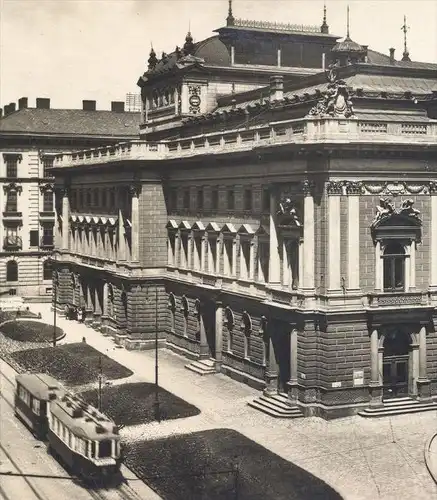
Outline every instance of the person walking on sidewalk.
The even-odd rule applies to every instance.
[[[82,322],[83,320],[83,315],[82,308],[78,308],[77,313],[77,321]]]

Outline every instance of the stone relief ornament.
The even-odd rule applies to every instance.
[[[380,198],[380,202],[376,209],[376,215],[372,223],[372,227],[381,222],[395,215],[399,215],[413,218],[420,222],[420,211],[414,208],[413,207],[414,201],[410,199],[403,201],[399,209],[396,209],[394,203],[390,199],[386,198]]]
[[[346,181],[345,184],[346,194],[351,195],[358,195],[363,193],[363,184],[362,182]]]
[[[364,181],[362,183],[364,194],[369,194],[387,196],[395,196],[413,194],[425,194],[432,193],[433,189],[437,189],[436,181],[420,184],[399,181],[391,182],[368,182]]]
[[[309,112],[309,115],[314,116],[324,116],[343,117],[347,118],[353,116],[354,113],[352,103],[349,98],[349,93],[346,82],[344,80],[338,79],[338,73],[335,66],[330,65],[326,74],[326,76],[329,82],[327,90],[323,97],[319,101]]]
[[[327,184],[327,193],[333,195],[339,195],[343,194],[343,190],[344,182],[342,181],[329,181]]]
[[[278,210],[277,214],[283,224],[292,225],[297,227],[301,227],[303,225],[299,219],[296,208],[295,203],[290,197],[286,196],[280,201]]]

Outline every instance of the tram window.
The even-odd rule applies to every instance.
[[[89,442],[87,441],[85,441],[84,452],[83,454],[86,456],[88,456]]]
[[[96,455],[96,443],[93,441],[91,441],[91,457],[95,457]]]
[[[110,440],[104,440],[99,443],[99,458],[103,458],[112,456],[111,455],[112,441]]]
[[[40,400],[36,399],[37,398],[32,398],[32,410],[35,414],[39,415],[40,413]]]

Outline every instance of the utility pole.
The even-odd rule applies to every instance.
[[[155,404],[154,402],[155,408],[155,418],[159,423],[161,420],[160,410],[159,391],[159,381],[158,374],[159,370],[158,369],[159,365],[158,352],[158,284],[156,284],[155,293]]]
[[[98,385],[98,407],[99,411],[101,411],[102,405],[102,357],[100,354],[99,359],[99,366]]]

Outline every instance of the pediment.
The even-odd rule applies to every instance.
[[[191,225],[186,221],[182,221],[179,225],[179,229],[182,230],[189,230],[191,229]]]
[[[178,229],[178,225],[176,221],[174,220],[169,220],[166,226],[167,229],[171,229],[176,230]]]
[[[393,213],[374,221],[374,223],[372,226],[374,229],[382,227],[418,227],[422,227],[422,221],[416,216],[409,215],[405,215],[401,213]]]
[[[230,223],[225,223],[221,229],[221,232],[226,233],[230,233],[234,234],[237,233],[237,232],[234,225]]]
[[[254,233],[254,231],[252,227],[248,224],[242,224],[238,230],[238,233],[241,235],[253,235]]]
[[[203,223],[200,221],[195,221],[192,227],[193,232],[194,231],[205,231],[205,227]]]

